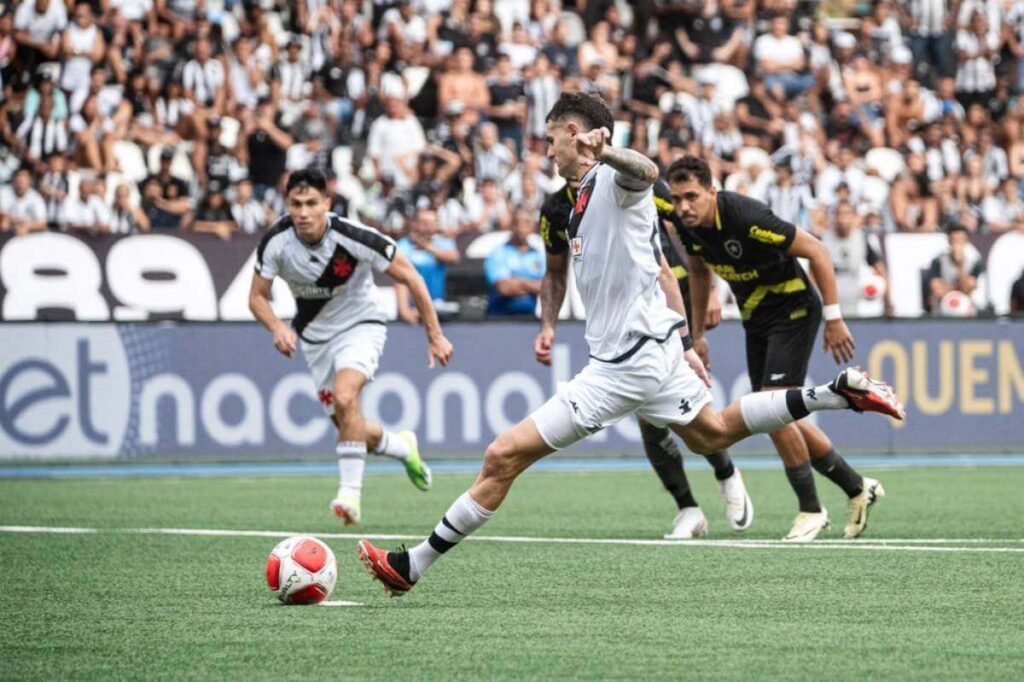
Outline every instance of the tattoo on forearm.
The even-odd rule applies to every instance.
[[[555,276],[547,276],[543,281],[541,291],[542,324],[546,326],[553,326],[556,324],[558,317],[566,292],[566,279]]]
[[[602,152],[600,160],[615,169],[619,176],[617,180],[621,186],[639,189],[652,185],[657,181],[659,174],[657,165],[650,159],[635,150],[606,146]]]

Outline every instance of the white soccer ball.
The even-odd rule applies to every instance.
[[[939,306],[941,315],[945,317],[971,317],[975,315],[975,308],[972,300],[969,295],[958,290],[954,290],[947,293],[940,301]]]
[[[266,567],[266,577],[268,586],[283,604],[318,604],[327,599],[333,590],[337,577],[337,566],[335,557],[331,549],[319,539],[308,536],[295,536],[285,540],[276,546],[268,557]]]

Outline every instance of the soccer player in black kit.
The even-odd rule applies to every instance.
[[[553,320],[557,319],[566,291],[567,254],[569,245],[567,232],[571,210],[576,200],[574,187],[567,184],[548,196],[541,208],[540,231],[547,253],[547,268],[542,287],[542,330],[535,343],[536,359],[543,364],[550,365],[553,334]],[[646,456],[665,487],[675,500],[678,510],[671,532],[665,535],[666,539],[690,539],[700,537],[707,532],[707,520],[694,497],[684,469],[682,452],[667,427],[657,427],[641,419],[639,423]],[[653,187],[654,200],[658,213],[660,246],[665,261],[662,266],[662,284],[666,292],[677,287],[687,314],[691,320],[686,267],[666,231],[665,223],[677,222],[667,184],[660,180]],[[731,527],[738,532],[746,530],[753,522],[754,510],[739,471],[733,464],[727,452],[707,456],[726,505],[726,514]],[[707,328],[716,327],[721,318],[720,306],[716,306],[708,312]]]
[[[690,318],[695,349],[710,369],[708,345],[704,335],[704,316],[714,272],[728,283],[738,303],[745,332],[748,372],[753,391],[802,387],[823,314],[825,319],[824,346],[837,363],[852,360],[855,342],[840,314],[834,266],[827,250],[819,240],[776,216],[764,203],[732,192],[715,190],[708,164],[700,158],[685,155],[671,164],[666,174],[682,240],[689,257],[692,314]],[[844,538],[856,538],[865,530],[871,505],[885,494],[880,482],[857,474],[836,452],[826,433],[805,418],[770,434],[799,502],[800,512],[784,541],[811,541],[829,526],[829,515],[817,499],[812,467],[843,489],[849,499]],[[811,270],[825,303],[824,307],[797,258],[809,258]]]

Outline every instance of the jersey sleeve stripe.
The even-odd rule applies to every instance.
[[[393,260],[397,248],[395,241],[371,228],[344,219],[336,215],[331,216],[331,229],[375,251],[389,261]]]
[[[265,252],[267,247],[273,238],[287,231],[292,225],[291,221],[289,216],[283,216],[265,233],[257,248],[257,253],[256,266],[258,271],[261,268]]]

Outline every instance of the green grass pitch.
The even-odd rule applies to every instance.
[[[332,599],[356,601],[363,607],[281,607],[265,587],[262,569],[276,538],[145,535],[116,532],[78,535],[0,532],[0,678],[5,679],[538,679],[864,679],[1022,679],[1024,670],[1024,469],[934,469],[876,472],[889,494],[876,508],[862,550],[826,543],[810,549],[696,546],[467,542],[446,556],[411,594],[390,600],[357,563],[354,539],[326,539],[338,557],[339,581]],[[326,510],[336,484],[328,477],[0,481],[0,525],[117,528],[163,528],[343,532]],[[675,511],[652,473],[528,473],[481,535],[574,538],[661,538]],[[426,534],[472,476],[437,476],[432,493],[417,493],[402,476],[370,475],[364,489],[365,534]],[[712,539],[779,539],[796,510],[781,469],[745,475],[758,512],[752,530],[741,537],[729,532],[710,472],[690,474],[711,523]],[[845,499],[821,477],[818,487],[836,522],[829,539],[840,537]]]

